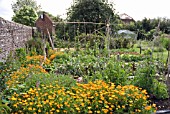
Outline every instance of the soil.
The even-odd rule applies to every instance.
[[[170,110],[170,98],[168,99],[161,100],[153,99],[152,98],[152,102],[156,104],[157,108],[157,110]]]

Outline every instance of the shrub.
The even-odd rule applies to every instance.
[[[123,48],[122,47],[122,39],[118,38],[114,38],[116,39],[112,39],[111,42],[110,48],[113,49]]]
[[[114,83],[106,83],[102,81],[99,80],[95,82],[91,82],[87,84],[77,84],[77,86],[70,88],[72,89],[66,90],[64,88],[56,84],[57,85],[47,85],[49,86],[42,85],[41,84],[39,88],[30,88],[27,92],[18,94],[14,93],[12,97],[10,98],[12,111],[14,113],[48,113],[46,112],[53,113],[70,113],[68,114],[77,113],[85,113],[83,114],[90,113],[152,113],[155,109],[155,105],[149,105],[149,103],[147,100],[148,96],[146,90],[142,90],[139,88],[132,85],[122,86],[115,86]]]
[[[111,39],[110,48],[112,49],[125,48],[130,48],[134,46],[135,40],[131,38],[113,38]]]

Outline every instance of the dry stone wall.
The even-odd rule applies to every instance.
[[[32,38],[32,27],[30,27],[20,24],[12,22],[5,20],[2,18],[0,18],[0,61],[3,61],[7,57],[10,52],[10,51],[14,51],[15,49],[24,47],[25,46],[25,42]]]

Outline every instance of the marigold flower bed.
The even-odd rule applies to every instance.
[[[115,86],[114,83],[105,83],[104,81],[98,80],[100,81],[90,82],[87,84],[79,84],[78,82],[77,86],[67,89],[63,87],[56,84],[57,85],[42,85],[41,84],[39,88],[30,88],[27,92],[23,93],[14,93],[10,99],[11,103],[12,112],[15,113],[35,113],[33,114],[40,113],[71,113],[69,114],[78,113],[112,113],[125,113],[125,112],[134,114],[139,113],[150,113],[155,111],[155,104],[151,105],[149,105],[149,101],[147,100],[148,96],[146,91],[132,85],[120,86]]]

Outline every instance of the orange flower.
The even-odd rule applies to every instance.
[[[147,106],[146,105],[145,110],[149,110],[153,107],[150,106]]]

